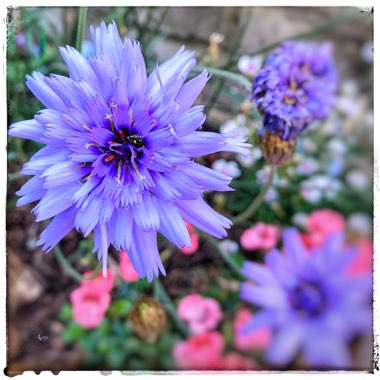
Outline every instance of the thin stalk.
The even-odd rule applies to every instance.
[[[243,277],[241,274],[241,269],[237,263],[231,258],[230,254],[226,253],[220,249],[219,244],[219,243],[216,239],[200,230],[197,230],[200,236],[201,236],[208,242],[212,245],[225,262],[239,279],[243,279]]]
[[[161,13],[161,14],[156,24],[153,29],[148,35],[143,47],[142,46],[144,54],[147,50],[150,44],[153,39],[157,34],[163,22],[166,17],[167,13],[169,12],[169,8],[167,6]]]
[[[267,182],[258,195],[253,200],[249,207],[242,213],[232,219],[233,223],[236,224],[241,222],[253,216],[262,203],[264,199],[264,198],[271,186],[273,182],[275,175],[277,166],[273,165],[272,164],[270,174]]]
[[[148,7],[147,12],[147,16],[146,20],[144,24],[144,27],[140,36],[140,43],[145,46],[145,42],[146,32],[150,30],[149,29],[151,22],[155,7],[150,6],[152,7]]]
[[[199,73],[206,69],[208,72],[212,74],[221,78],[226,79],[233,81],[249,91],[251,90],[251,82],[245,77],[239,74],[220,69],[204,66],[195,66],[192,70],[192,71]]]
[[[53,249],[54,254],[57,260],[61,266],[75,281],[80,282],[91,280],[95,278],[98,274],[102,265],[101,261],[98,262],[93,272],[90,276],[85,278],[78,272],[77,272],[66,258],[60,248],[58,244]]]
[[[88,8],[86,7],[79,7],[78,22],[77,30],[76,43],[76,49],[81,52],[82,43],[83,41],[84,31],[86,24],[87,12]]]
[[[185,337],[189,336],[189,332],[187,326],[183,321],[179,319],[177,313],[176,308],[166,291],[160,280],[158,278],[153,281],[153,283],[155,296],[164,306],[178,329],[182,334]]]
[[[74,280],[80,283],[84,280],[84,278],[81,274],[76,271],[65,257],[58,244],[53,248],[54,254],[57,260],[66,273],[70,275]]]

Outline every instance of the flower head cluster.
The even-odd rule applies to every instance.
[[[371,295],[372,291],[372,277],[369,273],[353,276],[348,274],[348,269],[356,253],[351,247],[345,247],[342,234],[331,234],[322,246],[308,251],[302,243],[299,233],[294,229],[289,229],[284,234],[284,254],[274,248],[265,258],[265,265],[245,262],[242,273],[251,281],[241,285],[241,299],[261,307],[254,318],[244,326],[242,332],[248,333],[264,326],[272,328],[273,338],[266,354],[266,359],[275,365],[287,365],[301,350],[306,364],[316,367],[346,368],[352,364],[347,344],[358,334],[370,333],[372,325]]]
[[[100,276],[83,281],[80,287],[75,289],[70,295],[70,299],[73,309],[73,319],[80,325],[88,329],[97,327],[101,323],[108,308],[111,302],[111,297],[110,293],[113,286],[115,276],[112,270],[108,268],[107,279]],[[88,278],[92,276],[92,272],[88,272],[83,275]]]
[[[237,314],[235,318],[233,323],[234,339],[234,343],[237,348],[242,351],[247,351],[255,349],[266,349],[271,341],[271,330],[267,327],[263,327],[249,333],[242,333],[242,328],[247,322],[255,317],[255,314],[250,312],[247,308],[242,308]]]
[[[279,239],[279,228],[273,225],[260,222],[251,227],[245,230],[241,236],[240,241],[241,246],[246,250],[251,251],[259,249],[266,250],[272,249],[276,246]]]
[[[226,354],[223,354],[225,344],[223,336],[220,332],[212,331],[189,337],[186,341],[181,341],[177,342],[173,350],[173,354],[177,368],[181,369],[196,370],[250,370],[258,368],[257,364],[251,360],[235,352],[230,352]]]
[[[27,78],[27,86],[45,106],[33,119],[11,124],[9,135],[33,140],[46,145],[25,164],[22,173],[33,176],[17,194],[23,197],[17,202],[20,206],[36,201],[40,201],[33,210],[38,221],[54,218],[42,234],[38,244],[49,251],[74,227],[86,236],[94,231],[94,249],[103,260],[103,273],[106,274],[108,248],[111,244],[118,250],[126,250],[132,263],[140,277],[146,277],[150,280],[160,272],[165,273],[158,253],[156,236],[158,231],[180,248],[190,246],[190,239],[184,219],[196,227],[219,238],[226,235],[225,228],[230,228],[231,222],[211,209],[202,198],[204,190],[228,191],[231,178],[195,163],[193,158],[221,151],[248,154],[249,144],[216,133],[199,131],[205,119],[202,106],[192,106],[209,78],[206,71],[185,83],[186,78],[196,63],[193,52],[181,49],[171,58],[159,66],[148,76],[139,43],[129,39],[121,40],[115,22],[107,27],[103,22],[99,28],[90,28],[96,54],[92,57],[86,57],[70,46],[59,49],[68,69],[69,77],[51,74],[48,78],[37,72]]]
[[[263,114],[263,129],[261,133],[270,132],[285,140],[293,139],[313,121],[323,119],[328,115],[334,103],[337,86],[337,76],[332,53],[332,45],[328,43],[319,44],[312,43],[289,41],[280,46],[275,52],[268,57],[265,65],[259,72],[253,82],[252,96],[258,108]]]
[[[179,318],[180,318],[188,322],[191,334],[199,334],[214,329],[219,323],[223,317],[222,311],[218,302],[212,298],[205,298],[198,294],[190,294],[185,297],[179,302],[177,311]]]

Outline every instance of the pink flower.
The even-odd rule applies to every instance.
[[[260,222],[244,231],[240,239],[240,244],[244,249],[249,251],[259,249],[268,250],[274,248],[277,244],[279,237],[279,228],[273,225],[262,223]]]
[[[308,232],[308,238],[309,246],[314,247],[320,246],[331,233],[342,232],[345,230],[346,224],[344,217],[339,213],[335,211],[328,209],[320,209],[311,213],[308,217],[306,223],[306,228]]]
[[[349,274],[354,275],[362,274],[372,272],[373,258],[373,241],[369,239],[365,238],[360,238],[356,244],[357,251],[357,255],[355,259],[351,262],[347,270]]]
[[[86,286],[88,285],[92,287],[97,286],[103,291],[109,292],[112,290],[115,277],[115,275],[112,269],[108,268],[107,271],[107,276],[103,278],[101,271],[97,274],[95,278],[92,278],[91,279],[93,272],[89,271],[90,272],[85,272],[83,276],[85,278],[90,278],[90,280],[86,280],[82,282],[82,286]]]
[[[179,302],[177,310],[178,316],[189,323],[190,331],[193,334],[199,334],[214,329],[218,324],[222,318],[223,314],[217,301],[211,298],[205,298],[197,294],[192,294],[185,297]]]
[[[121,276],[125,281],[130,282],[134,282],[138,280],[140,278],[138,274],[134,268],[129,258],[127,253],[125,251],[121,251],[120,254],[120,259],[119,268],[121,275]]]
[[[233,323],[234,339],[235,346],[240,350],[244,351],[254,349],[266,349],[270,342],[272,337],[271,330],[268,328],[263,327],[251,332],[247,334],[240,333],[242,328],[251,318],[253,314],[246,308],[242,308],[244,309],[239,310]]]
[[[232,352],[224,356],[219,359],[219,364],[218,369],[223,370],[235,370],[235,371],[259,369],[258,364],[253,361],[237,353]]]
[[[187,255],[191,255],[195,253],[199,248],[199,235],[196,231],[192,225],[185,221],[186,226],[189,233],[191,242],[191,246],[189,247],[181,248],[180,251]]]
[[[70,294],[70,298],[73,308],[73,319],[80,325],[88,329],[97,327],[102,322],[105,313],[111,302],[111,297],[107,290],[105,290],[101,283],[95,279],[90,281],[85,281],[80,287],[76,289]]]
[[[183,369],[200,370],[208,370],[217,369],[220,365],[220,359],[224,346],[224,340],[222,334],[218,332],[208,332],[198,335],[192,336],[185,341],[181,341],[176,344],[173,351],[173,354],[177,368]]]

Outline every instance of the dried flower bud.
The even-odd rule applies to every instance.
[[[166,312],[162,304],[152,298],[144,298],[136,304],[135,304],[130,314],[130,320],[132,324],[133,331],[141,338],[151,342],[154,342],[158,336],[162,333],[166,326]]]
[[[285,140],[281,138],[272,132],[266,131],[264,135],[259,136],[258,143],[264,158],[269,163],[273,165],[282,165],[292,157],[294,153],[296,145],[296,140],[294,139]]]

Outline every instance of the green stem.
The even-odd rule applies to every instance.
[[[218,77],[233,81],[243,87],[248,91],[252,90],[251,89],[251,83],[248,79],[241,75],[235,73],[220,69],[204,66],[196,66],[191,70],[200,74],[205,68],[208,72]]]
[[[201,236],[208,242],[212,245],[222,258],[224,261],[231,269],[240,280],[244,277],[241,275],[241,269],[239,265],[232,259],[230,254],[226,253],[220,249],[219,244],[219,243],[216,239],[200,230],[198,230],[199,235]]]
[[[153,283],[155,296],[164,306],[178,329],[182,334],[185,337],[189,336],[189,332],[187,326],[183,321],[179,319],[177,313],[176,308],[166,291],[160,280],[158,278],[153,281]]]
[[[87,12],[88,8],[86,7],[79,7],[78,23],[76,41],[76,49],[81,52],[82,43],[84,34],[84,30],[86,23]]]
[[[144,54],[148,49],[150,44],[153,39],[157,34],[166,16],[169,11],[169,8],[167,7],[165,8],[164,8],[156,24],[151,32],[149,33],[145,43],[144,42],[143,50]]]
[[[267,182],[260,192],[257,197],[253,199],[252,203],[250,205],[244,212],[232,219],[233,223],[236,224],[241,222],[253,216],[256,211],[262,203],[264,199],[264,198],[272,184],[275,176],[277,166],[273,165],[272,164],[270,174]]]
[[[69,262],[65,257],[58,244],[53,248],[54,254],[59,263],[66,273],[70,275],[74,280],[78,282],[82,282],[85,278],[73,268]]]
[[[75,281],[80,282],[91,280],[97,276],[99,272],[102,265],[101,261],[98,262],[93,272],[90,276],[85,278],[78,272],[74,269],[70,263],[66,258],[60,248],[58,244],[53,248],[54,254],[55,256],[61,266]]]

